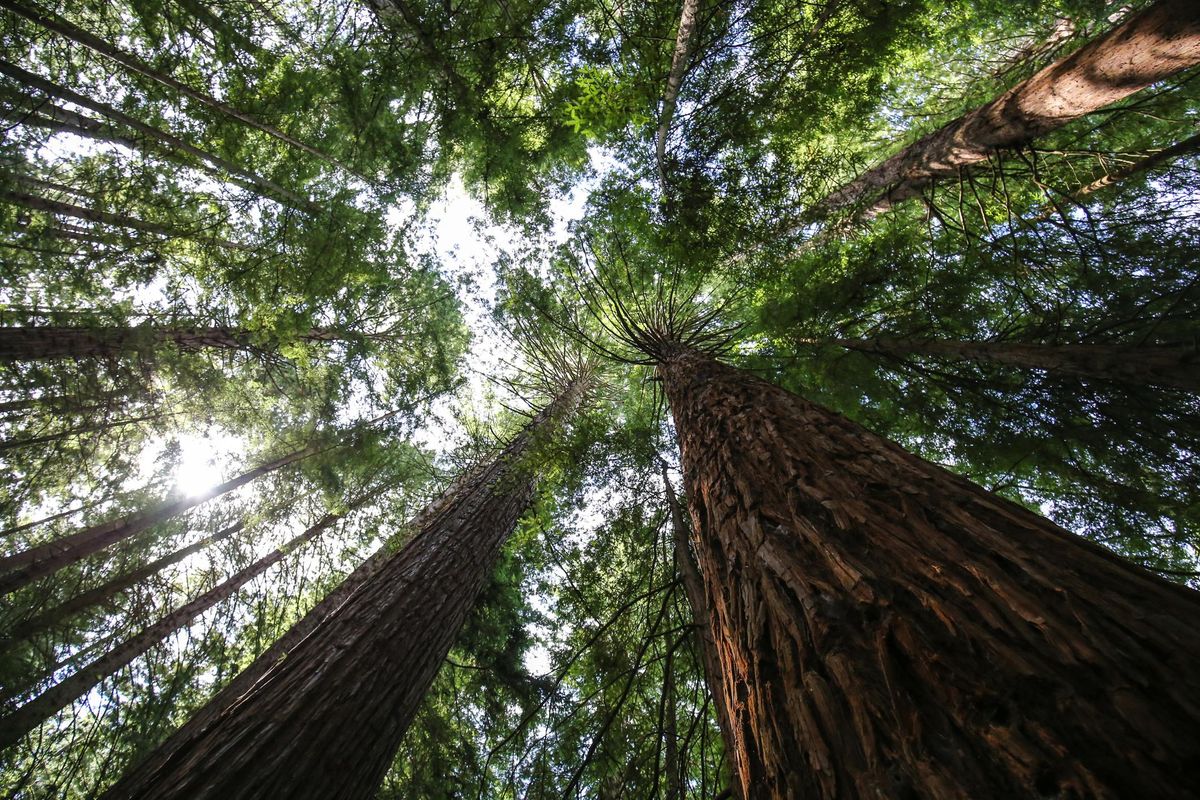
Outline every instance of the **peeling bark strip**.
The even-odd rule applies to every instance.
[[[186,726],[105,794],[104,798],[153,798],[157,800],[230,800],[269,797],[363,800],[374,796],[419,705],[487,581],[501,548],[532,498],[537,473],[523,460],[532,441],[551,434],[556,422],[576,407],[584,387],[577,382],[541,413],[490,463],[429,517],[414,538],[345,596],[345,601],[263,671],[256,683],[202,726]]]
[[[1082,116],[1116,102],[1148,86],[1200,63],[1200,5],[1193,0],[1161,0],[1077,51],[1047,67],[993,101],[971,111],[916,142],[825,198],[814,210],[823,214],[863,202],[871,203],[863,215],[870,217],[882,212],[895,203],[914,196],[938,178],[954,178],[961,169],[985,160],[998,149],[1019,147]]]
[[[991,362],[1027,369],[1038,369],[1053,375],[1067,375],[1142,385],[1155,385],[1200,392],[1200,353],[1195,342],[1157,345],[1098,345],[1084,344],[1050,345],[1008,342],[972,342],[944,340],[891,338],[859,339],[834,338],[812,342],[832,344],[859,351],[893,356],[922,355]]]
[[[281,547],[270,552],[208,591],[118,645],[97,659],[43,692],[0,720],[0,749],[11,746],[59,710],[85,693],[99,681],[130,663],[174,631],[181,629],[205,612],[236,593],[241,587],[298,548],[309,542],[342,518],[339,514],[327,514],[314,525]],[[366,498],[360,498],[352,507],[363,504]]]
[[[703,580],[694,562],[690,543],[694,539],[692,530],[686,522],[683,509],[677,498],[664,463],[662,474],[672,526],[675,561],[688,602],[693,614],[697,646],[700,654],[705,681],[710,696],[714,699],[718,722],[723,738],[727,742],[732,741],[734,729],[728,712],[728,706],[719,700],[724,696],[723,676],[704,590]]]
[[[681,351],[658,366],[679,436],[707,600],[724,676],[722,698],[735,727],[728,750],[746,798],[1014,798],[1019,797],[1192,798],[1200,780],[1200,653],[1200,593],[1165,581],[806,400],[695,352]]]

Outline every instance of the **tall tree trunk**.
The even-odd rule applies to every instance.
[[[114,357],[142,352],[147,353],[166,343],[187,351],[207,349],[245,350],[254,347],[254,333],[248,329],[226,326],[175,327],[151,325],[124,327],[42,326],[14,326],[0,327],[0,361],[30,361],[66,358]],[[314,328],[298,337],[308,341],[330,341],[347,338],[348,334],[332,329]]]
[[[185,164],[192,166],[183,156],[192,158],[216,171],[223,171],[234,177],[234,183],[314,214],[322,210],[317,204],[239,165],[192,145],[183,139],[139,120],[112,106],[76,92],[28,71],[15,64],[0,60],[0,73],[48,96],[61,99],[101,115],[112,123],[119,124],[139,133]],[[48,102],[38,102],[30,116],[11,111],[7,116],[15,121],[89,138],[117,143],[139,152],[156,149],[134,139],[117,135],[107,130],[111,126]],[[0,88],[0,94],[16,101],[23,99],[15,92]]]
[[[677,105],[677,98],[686,72],[699,11],[699,0],[683,0],[681,15],[676,34],[675,46],[663,96],[659,124],[655,136],[656,158],[662,190],[666,193],[668,186],[665,163],[666,157],[666,147],[672,121]]]
[[[878,214],[895,203],[914,196],[938,178],[955,178],[962,169],[985,160],[999,149],[1023,147],[1040,136],[1200,63],[1200,7],[1192,0],[1160,0],[1069,56],[1053,63],[989,103],[971,111],[921,139],[823,199],[814,210],[820,214],[867,202],[866,217]]]
[[[0,559],[0,595],[10,593],[72,564],[115,543],[126,540],[174,516],[209,500],[234,490],[258,478],[326,449],[324,446],[308,445],[250,470],[204,492],[165,501],[152,508],[118,519],[90,526],[69,535]]]
[[[698,548],[699,544],[684,516],[684,511],[677,498],[665,464],[662,473],[672,525],[675,563],[687,598],[693,614],[695,638],[707,687],[714,702],[719,726],[725,743],[733,741],[733,724],[729,713],[735,699],[727,697],[718,650],[703,581],[692,556],[692,546]]]
[[[122,406],[128,399],[128,393],[120,391],[100,392],[84,397],[76,395],[45,395],[38,397],[27,397],[20,400],[0,402],[0,415],[13,415],[36,409],[41,409],[54,414],[80,414],[113,409],[113,400],[120,400]],[[0,326],[0,341],[2,341],[6,328]]]
[[[204,106],[266,134],[363,180],[369,180],[336,159],[266,123],[156,70],[137,56],[126,52],[95,35],[74,25],[64,18],[52,12],[33,7],[20,0],[0,0],[0,6],[97,53],[108,58],[133,72],[155,81]]]
[[[78,436],[95,433],[149,421],[159,420],[175,415],[159,412],[141,416],[108,421],[102,421],[79,426],[63,431],[59,431],[54,433],[9,440],[0,440],[0,453],[16,449],[63,440]]]
[[[275,796],[295,798],[369,798],[374,796],[418,707],[491,572],[501,547],[532,499],[537,470],[526,461],[531,442],[553,434],[555,422],[574,409],[585,386],[577,381],[528,424],[494,461],[474,476],[426,522],[405,548],[392,555],[284,655],[275,654],[251,689],[232,704],[218,695],[219,714],[202,726],[187,726],[108,792],[105,797],[205,800]]]
[[[735,728],[728,749],[746,798],[832,798],[1193,797],[1200,773],[1200,671],[1200,593],[1159,579],[1013,503],[1005,501],[814,404],[696,352],[680,349],[665,355],[658,367],[678,432],[705,590],[726,687],[722,699]]]
[[[11,746],[57,711],[85,693],[100,680],[128,664],[171,633],[183,627],[222,601],[232,596],[244,585],[344,517],[339,514],[327,514],[314,525],[279,548],[273,550],[211,589],[118,645],[99,658],[43,692],[0,720],[0,749]],[[377,492],[350,503],[351,508],[360,506]]]
[[[176,750],[184,746],[219,718],[227,708],[238,702],[276,662],[282,659],[349,599],[358,588],[365,583],[393,558],[407,536],[417,532],[460,494],[469,483],[477,478],[480,471],[478,467],[465,471],[439,496],[406,524],[402,533],[371,555],[247,667],[239,673],[202,708],[195,713],[173,736],[156,750],[154,757],[158,763],[164,762]]]
[[[170,224],[144,220],[122,214],[88,208],[23,192],[0,190],[0,199],[28,209],[58,216],[64,216],[89,222],[119,227],[162,236],[168,239],[181,238],[245,252],[255,252],[256,247],[217,237],[211,237]]]
[[[889,338],[859,339],[833,338],[810,341],[815,344],[827,343],[858,351],[893,356],[922,355],[991,362],[1027,369],[1039,369],[1051,374],[1075,376],[1141,385],[1156,385],[1200,392],[1200,353],[1195,342],[1153,345],[1086,344],[1049,345],[1012,342],[973,342],[925,339]]]
[[[244,521],[240,521],[170,554],[122,574],[92,589],[80,593],[59,604],[13,626],[0,641],[0,645],[23,640],[69,621],[83,611],[96,606],[111,604],[118,594],[166,568],[211,545],[226,539],[242,530],[245,526]]]

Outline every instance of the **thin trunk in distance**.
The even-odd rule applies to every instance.
[[[0,594],[7,594],[79,561],[117,542],[126,540],[176,515],[240,487],[258,478],[326,449],[318,445],[309,445],[247,471],[209,490],[164,501],[149,509],[120,518],[89,526],[69,535],[0,559]]]
[[[918,355],[997,363],[1024,369],[1038,369],[1052,375],[1064,375],[1118,382],[1141,386],[1154,385],[1200,392],[1200,353],[1195,342],[1149,345],[1099,344],[1075,344],[1055,345],[1002,341],[980,342],[931,339],[878,337],[869,339],[836,338],[805,340],[806,344],[828,344],[867,353],[878,353],[895,357]]]
[[[0,719],[0,750],[14,744],[60,709],[84,694],[99,681],[130,663],[168,635],[190,623],[206,611],[232,596],[244,585],[343,518],[341,514],[326,514],[315,524],[282,546],[268,553],[208,591],[117,645],[106,653]],[[361,505],[367,498],[360,498],[351,508]]]

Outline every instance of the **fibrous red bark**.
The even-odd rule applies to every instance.
[[[1091,113],[1200,63],[1200,6],[1191,0],[1161,0],[1067,57],[1053,63],[990,102],[967,113],[921,139],[826,197],[816,206],[817,212],[828,212],[867,202],[866,217],[880,213],[895,203],[914,196],[937,179],[958,177],[960,170],[987,159],[998,150],[1021,147],[1079,117]]]
[[[1200,774],[1200,672],[1200,594],[1163,580],[806,400],[696,352],[681,350],[664,357],[658,368],[676,423],[709,614],[723,674],[721,699],[734,727],[727,747],[745,798],[833,798],[1194,797]]]
[[[108,798],[186,798],[190,800],[274,797],[307,798],[370,798],[376,792],[420,703],[487,581],[502,546],[531,500],[537,472],[523,459],[533,440],[550,434],[553,424],[577,404],[583,387],[576,383],[532,421],[492,463],[474,473],[426,519],[415,537],[401,551],[387,556],[346,593],[339,593],[340,604],[310,625],[286,652],[272,651],[253,668],[258,679],[239,696],[217,695],[214,714],[202,712],[204,724],[186,726],[104,795]]]

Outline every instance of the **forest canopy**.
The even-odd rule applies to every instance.
[[[0,793],[13,798],[172,797],[605,798],[1188,796],[1200,758],[1182,726],[1200,722],[1200,678],[1172,680],[1200,647],[1200,17],[1192,2],[824,0],[809,2],[562,0],[0,0]]]

